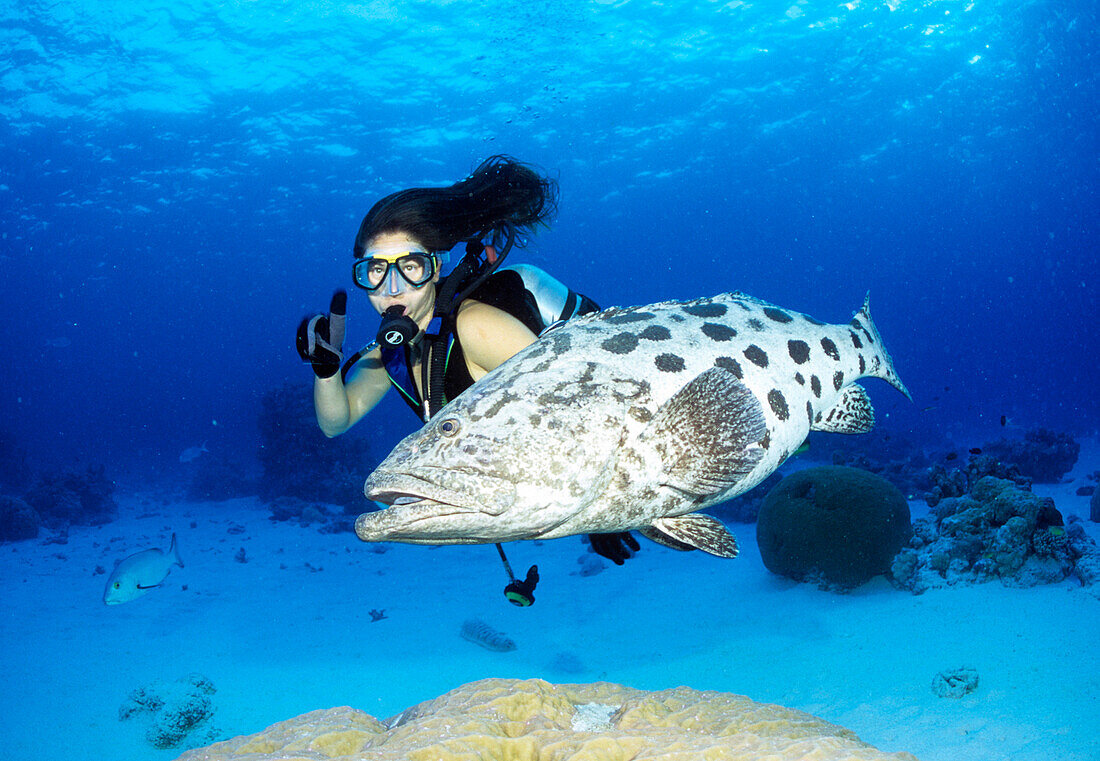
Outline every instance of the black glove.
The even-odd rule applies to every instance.
[[[634,552],[640,549],[639,544],[629,532],[614,533],[589,534],[588,539],[594,551],[598,554],[610,560],[617,565],[622,565],[626,559],[632,557]]]
[[[339,372],[343,360],[342,345],[344,339],[346,316],[347,292],[338,289],[332,297],[329,315],[318,314],[304,319],[298,327],[296,339],[296,347],[303,360],[310,362],[317,378],[329,378]]]

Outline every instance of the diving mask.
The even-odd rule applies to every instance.
[[[374,250],[368,252],[368,257],[356,260],[353,266],[353,279],[356,285],[371,293],[379,292],[385,285],[384,293],[388,295],[396,295],[406,291],[408,287],[419,288],[431,281],[437,273],[439,267],[445,260],[445,254],[405,250]]]

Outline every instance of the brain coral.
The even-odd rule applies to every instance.
[[[766,496],[757,518],[757,539],[763,562],[771,572],[801,581],[815,579],[830,588],[848,589],[860,585],[875,575],[888,572],[893,558],[907,543],[912,533],[908,503],[900,491],[888,481],[870,472],[848,467],[815,467],[796,472],[786,477]]]
[[[608,683],[554,685],[541,680],[487,679],[471,683],[406,710],[383,724],[363,712],[347,707],[316,711],[272,726],[256,735],[239,737],[185,753],[177,761],[312,761],[316,760],[425,761],[475,761],[485,759],[538,759],[542,761],[623,761],[627,759],[672,761],[760,759],[775,761],[812,758],[817,761],[916,760],[908,753],[885,754],[860,741],[852,732],[805,713],[727,693],[698,691],[681,687],[652,693]]]

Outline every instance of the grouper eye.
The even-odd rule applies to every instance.
[[[458,433],[460,427],[458,421],[455,419],[446,419],[440,423],[440,430],[445,436],[452,437]]]

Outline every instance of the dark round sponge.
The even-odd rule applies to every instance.
[[[912,533],[908,503],[899,490],[887,480],[867,471],[846,467],[818,467],[799,471],[785,478],[768,493],[760,509],[757,521],[757,540],[764,564],[771,572],[800,581],[820,573],[828,584],[846,588],[858,586],[875,575],[889,571],[892,559],[908,542]]]

